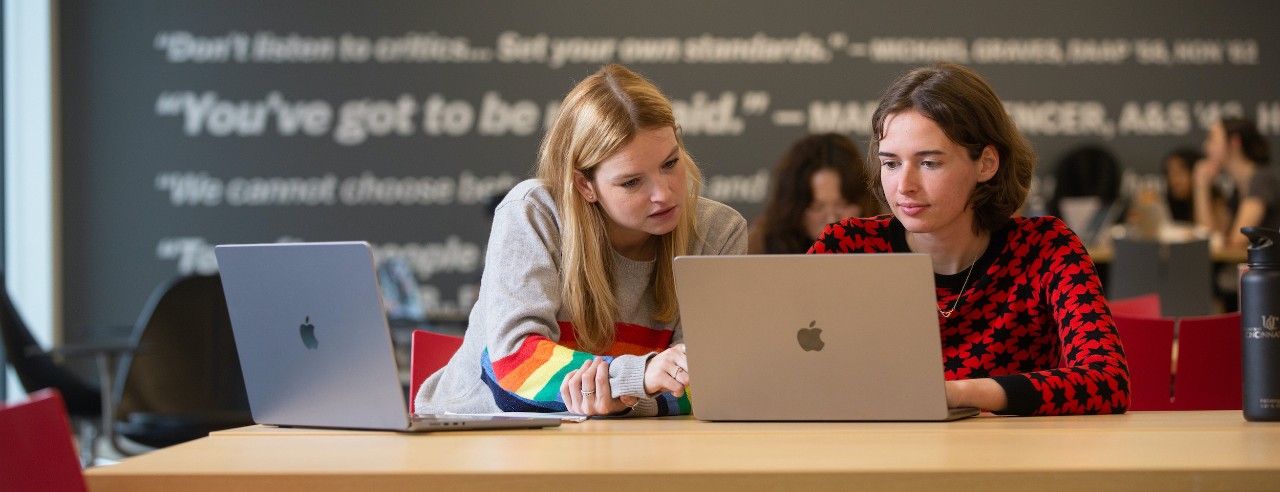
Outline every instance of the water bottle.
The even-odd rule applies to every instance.
[[[1248,252],[1248,270],[1241,275],[1240,287],[1242,342],[1243,415],[1247,421],[1280,421],[1280,231],[1258,227],[1245,227],[1240,230],[1251,242]]]

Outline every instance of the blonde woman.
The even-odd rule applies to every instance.
[[[620,65],[608,65],[578,84],[566,97],[557,117],[542,141],[536,177],[518,184],[496,208],[478,300],[472,311],[464,343],[445,368],[428,378],[417,391],[414,408],[419,412],[566,411],[591,415],[655,416],[690,413],[684,388],[689,382],[673,285],[672,260],[676,255],[741,254],[746,252],[746,223],[740,214],[725,205],[699,197],[700,171],[683,147],[670,103],[651,82]]]

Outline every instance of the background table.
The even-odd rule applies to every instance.
[[[416,435],[372,432],[254,427],[235,429],[86,472],[92,491],[221,490],[321,491],[326,490],[613,490],[768,490],[815,489],[908,490],[951,488],[1066,490],[1276,490],[1280,485],[1280,424],[1246,423],[1238,410],[1214,412],[1135,412],[1128,415],[1018,418],[988,416],[948,423],[716,423],[687,418],[594,420],[553,429],[457,432]]]

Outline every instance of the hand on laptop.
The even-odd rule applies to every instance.
[[[600,357],[596,357],[579,368],[567,374],[561,389],[561,395],[568,412],[584,415],[608,415],[618,413],[637,403],[637,398],[628,396],[613,399],[609,382],[609,364]]]
[[[974,407],[990,411],[1003,411],[1007,406],[1007,396],[1003,388],[994,379],[986,378],[976,379],[946,381],[945,385],[948,408]]]
[[[684,394],[684,389],[689,383],[688,367],[684,344],[677,344],[669,348],[649,359],[646,364],[644,380],[645,392],[650,395],[655,395],[662,392],[669,392],[674,396],[679,397]]]

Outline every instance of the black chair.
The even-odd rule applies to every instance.
[[[96,439],[99,432],[105,408],[110,406],[109,400],[103,400],[106,395],[98,388],[82,380],[56,359],[52,353],[39,345],[13,304],[6,287],[3,296],[3,311],[0,315],[0,332],[8,361],[26,392],[30,394],[46,388],[54,388],[60,393],[69,417],[75,422],[80,436],[82,464],[88,465],[93,462]],[[97,355],[109,356],[113,353],[111,349],[106,349]],[[0,285],[5,283],[4,273],[0,271]]]
[[[138,320],[133,333],[134,353],[123,356],[116,388],[117,418],[110,432],[149,447],[163,447],[203,437],[212,431],[253,424],[219,275],[180,277],[158,288],[148,301]],[[113,436],[112,443],[124,454],[131,454]]]

